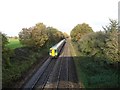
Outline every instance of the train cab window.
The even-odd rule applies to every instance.
[[[55,52],[56,54],[56,50],[54,50]]]
[[[52,50],[50,50],[50,53],[52,53]]]

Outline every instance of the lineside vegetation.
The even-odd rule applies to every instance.
[[[79,36],[77,32],[73,29],[71,32],[72,42],[76,51],[77,55],[78,55],[75,59],[77,60],[75,61],[78,74],[79,78],[86,88],[92,87],[93,88],[99,87],[102,88],[119,87],[119,83],[120,79],[119,78],[120,72],[119,68],[120,58],[119,60],[120,51],[118,47],[119,42],[118,39],[119,32],[118,29],[118,24],[116,20],[111,20],[110,18],[110,22],[108,26],[103,27],[104,31],[94,32],[90,32],[83,35],[79,37],[72,37],[75,32],[78,36]],[[78,31],[80,30],[78,29],[77,29]]]
[[[55,28],[51,27],[46,27],[43,23],[39,23],[34,26],[29,28],[23,28],[19,33],[19,37],[18,39],[14,40],[11,41],[14,41],[9,43],[9,41],[6,34],[1,33],[2,39],[2,72],[3,80],[2,82],[3,88],[16,87],[17,83],[18,85],[21,79],[22,80],[24,78],[24,74],[26,74],[29,70],[34,69],[30,67],[34,67],[39,63],[41,63],[43,59],[47,57],[49,52],[48,52],[50,47],[57,43],[64,38],[64,34]],[[18,40],[19,39],[19,42]]]

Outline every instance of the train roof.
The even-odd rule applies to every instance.
[[[50,48],[56,49],[66,40],[64,39],[62,40],[58,43],[52,47]]]

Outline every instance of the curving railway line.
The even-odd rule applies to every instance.
[[[63,48],[64,49],[62,49],[59,57],[54,59],[54,58],[49,57],[46,61],[37,71],[23,86],[22,88],[24,89],[28,88],[32,89],[35,88],[33,89],[40,88],[38,89],[54,88],[58,89],[61,88],[78,88],[80,87],[78,83],[75,67],[74,62],[71,55],[71,43],[70,45],[68,39],[66,43]]]

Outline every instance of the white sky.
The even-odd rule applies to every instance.
[[[118,1],[120,0],[0,0],[0,30],[10,36],[18,35],[18,34],[22,29],[23,28],[28,28],[33,26],[37,23],[39,22],[43,22],[46,26],[51,26],[58,29],[58,30],[69,33],[77,24],[80,24],[84,22],[88,24],[92,27],[94,31],[97,31],[102,30],[102,26],[104,26],[108,24],[109,22],[109,18],[118,20],[117,19],[118,17]]]

